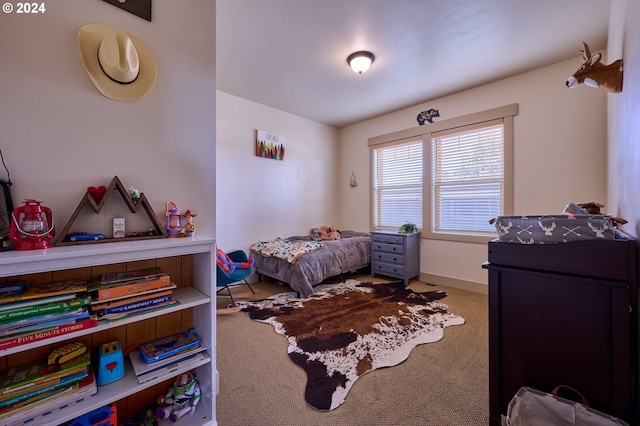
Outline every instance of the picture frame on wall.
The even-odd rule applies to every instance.
[[[262,130],[257,130],[257,134],[255,150],[256,156],[266,158],[280,160],[284,160],[285,150],[285,136],[272,133]]]

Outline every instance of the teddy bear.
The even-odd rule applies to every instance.
[[[321,240],[322,235],[320,229],[321,228],[312,228],[311,231],[310,236],[312,240],[317,241]]]
[[[331,226],[322,226],[320,229],[321,236],[321,240],[337,240],[341,238],[341,234],[340,233],[335,227]]]
[[[225,252],[218,248],[216,248],[216,263],[222,268],[225,273],[230,274],[238,268],[244,269],[251,268],[254,263],[254,259],[252,258],[247,262],[234,262]]]

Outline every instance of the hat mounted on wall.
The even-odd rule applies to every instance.
[[[143,96],[154,84],[157,73],[157,67],[155,59],[149,48],[139,40],[130,34],[116,27],[103,24],[90,24],[81,27],[78,33],[78,43],[83,63],[88,74],[95,85],[103,95],[111,99],[124,102],[134,102]]]

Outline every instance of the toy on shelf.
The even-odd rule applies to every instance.
[[[55,234],[55,229],[51,210],[41,205],[41,202],[31,199],[24,200],[25,205],[14,209],[11,215],[11,220],[9,237],[16,245],[16,250],[22,250],[45,249],[51,247],[51,240]]]
[[[196,227],[193,221],[193,217],[195,217],[198,215],[196,213],[192,213],[191,210],[188,210],[184,213],[185,223],[180,230],[180,234],[183,236],[188,236],[190,237],[194,235],[196,231]]]
[[[158,406],[156,409],[156,416],[161,419],[169,418],[172,422],[176,422],[180,418],[187,413],[192,414],[194,413],[201,397],[199,384],[195,376],[192,373],[188,372],[180,375],[165,395],[158,398]]]
[[[163,225],[154,211],[144,193],[138,191],[134,193],[128,191],[116,175],[108,186],[88,187],[87,191],[61,233],[61,237],[55,242],[55,246],[101,243],[116,240],[120,242],[138,239],[165,238],[167,234]],[[109,238],[113,229],[113,218],[122,218],[128,223],[136,223],[144,232],[130,232],[129,235],[117,238]],[[79,233],[73,232],[78,229],[83,232]]]

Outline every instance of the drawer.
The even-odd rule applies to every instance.
[[[372,265],[372,272],[387,275],[393,276],[404,277],[404,267],[401,265],[384,263],[380,262],[373,262]]]
[[[403,238],[402,236],[394,235],[380,234],[372,233],[371,236],[372,241],[378,243],[383,243],[392,244],[403,245]]]
[[[405,258],[401,255],[396,254],[381,252],[374,252],[372,256],[372,259],[376,262],[398,263],[402,264],[404,259]]]
[[[374,242],[372,245],[372,249],[374,252],[378,251],[382,252],[398,254],[402,255],[404,252],[404,246],[402,245],[397,245],[384,243]]]

